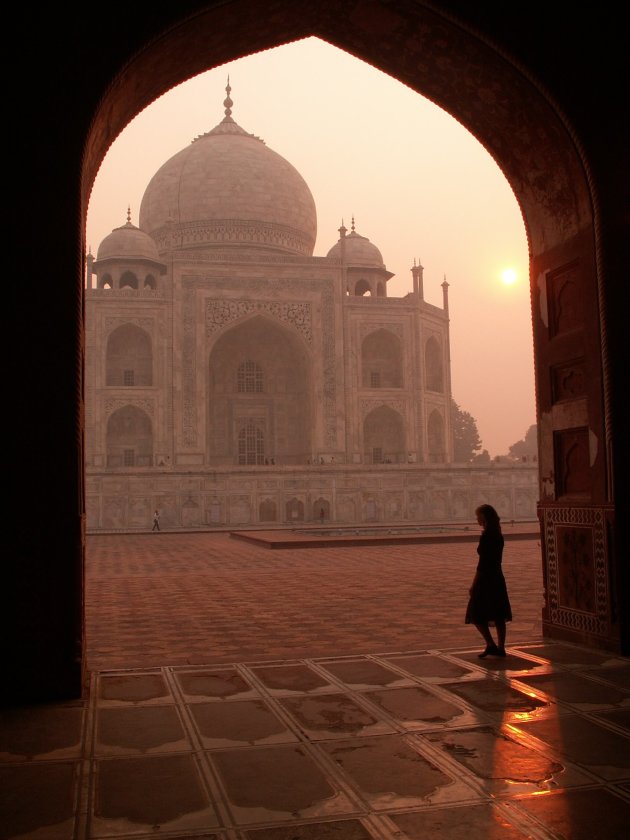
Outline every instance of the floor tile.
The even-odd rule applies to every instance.
[[[580,716],[572,715],[563,715],[558,717],[541,720],[519,722],[519,728],[548,744],[572,762],[582,766],[606,779],[617,779],[630,778],[630,738],[624,737]]]
[[[392,815],[391,819],[408,840],[526,840],[530,835],[514,826],[496,806],[489,804],[480,804],[471,806],[462,806],[455,808],[442,808],[409,813]]]
[[[452,787],[454,779],[426,758],[399,734],[335,742],[324,742],[321,746],[341,768],[371,806],[376,809],[400,808],[427,804],[440,789]]]
[[[106,836],[211,827],[218,825],[215,811],[211,803],[194,760],[190,755],[136,757],[99,759],[96,767],[92,837]]]
[[[257,692],[235,668],[212,669],[212,668],[195,671],[175,671],[175,677],[185,698],[190,701],[216,699],[220,700],[258,696]]]
[[[523,744],[507,731],[497,731],[490,727],[480,727],[476,729],[425,733],[421,737],[441,748],[444,753],[486,782],[485,787],[490,793],[502,795],[549,790],[561,785],[582,785],[590,783],[590,778],[554,758]]]
[[[1,709],[0,714],[0,761],[12,761],[38,759],[58,759],[77,758],[81,757],[84,710],[82,706],[59,706],[46,705],[32,707]]]
[[[518,805],[554,832],[554,837],[559,837],[565,840],[620,840],[627,837],[630,823],[630,802],[602,789],[568,790],[547,795],[518,800]]]
[[[332,783],[302,745],[273,747],[256,747],[244,750],[218,751],[206,754],[221,780],[231,810],[236,820],[242,824],[311,817],[352,813],[356,808],[344,793]]]
[[[283,694],[316,692],[338,690],[335,686],[306,665],[302,664],[287,664],[285,665],[252,667],[251,671],[261,681],[270,692]]]
[[[72,840],[74,833],[79,765],[74,762],[43,762],[34,764],[0,767],[0,824],[4,837],[10,838],[33,835],[50,840]]]
[[[100,756],[175,751],[190,749],[176,706],[145,706],[147,707],[103,708],[97,710],[97,720],[95,753]]]
[[[393,731],[392,727],[368,712],[351,698],[342,694],[328,694],[324,695],[280,699],[281,704],[294,718],[301,729],[313,740],[344,737],[350,735],[361,735],[380,734]]]
[[[365,697],[384,710],[390,716],[407,727],[414,725],[422,727],[450,724],[456,721],[460,723],[473,722],[474,718],[463,708],[420,687],[405,688],[366,692]]]
[[[191,704],[189,710],[204,746],[209,749],[226,747],[230,746],[295,742],[297,738],[278,717],[265,702],[258,700],[241,700],[221,704],[213,703],[201,703]]]

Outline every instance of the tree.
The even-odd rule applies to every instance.
[[[523,440],[518,441],[509,447],[509,456],[511,459],[523,462],[536,462],[538,454],[537,425],[533,424],[527,431]]]
[[[469,463],[476,457],[478,452],[482,447],[482,443],[478,431],[476,421],[470,413],[463,411],[455,401],[451,399],[451,419],[453,431],[454,449],[454,461],[458,463]]]

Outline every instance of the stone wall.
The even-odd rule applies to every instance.
[[[503,520],[536,520],[539,495],[537,466],[498,464],[471,467],[402,465],[363,466],[326,464],[299,468],[271,466],[231,468],[189,472],[178,470],[133,469],[102,472],[90,469],[87,475],[87,530],[91,533],[114,531],[143,531],[151,528],[153,510],[160,510],[162,530],[207,530],[212,529],[290,527],[322,521],[341,525],[396,523],[407,524],[474,521],[474,511],[479,504],[489,503],[496,507]]]

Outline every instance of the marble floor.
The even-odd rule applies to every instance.
[[[153,838],[212,840],[554,840],[627,840],[630,829],[630,659],[541,638],[542,577],[539,543],[514,533],[503,560],[515,619],[508,628],[508,657],[480,660],[478,634],[462,622],[468,588],[476,562],[474,534],[471,543],[270,549],[218,534],[113,535],[89,538],[86,568],[87,661],[89,681],[82,700],[0,710],[0,838],[8,840],[147,840]]]
[[[628,836],[630,821],[630,664],[627,659],[540,639],[510,647],[507,658],[478,659],[478,648],[453,648],[289,660],[93,671],[88,698],[80,701],[2,711],[0,720],[1,836],[8,838],[204,838],[210,840],[372,840],[565,838],[569,840],[620,839]]]

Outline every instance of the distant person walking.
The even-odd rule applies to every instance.
[[[475,511],[478,524],[483,528],[477,549],[479,557],[476,573],[469,591],[470,595],[465,618],[465,623],[474,625],[486,642],[486,649],[479,654],[481,659],[491,656],[505,657],[506,622],[513,620],[505,579],[502,570],[502,557],[504,542],[498,514],[491,505],[483,504]],[[496,627],[497,641],[496,644],[490,631],[490,626]]]
[[[159,526],[160,516],[158,510],[154,510],[153,520],[153,524],[152,531],[160,531],[160,524]]]

